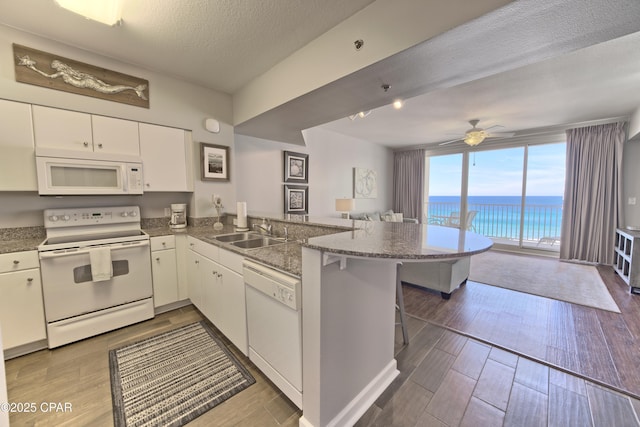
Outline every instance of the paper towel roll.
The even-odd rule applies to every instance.
[[[237,202],[237,227],[240,228],[247,228],[247,207],[246,202]]]

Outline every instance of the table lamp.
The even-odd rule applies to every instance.
[[[336,199],[335,210],[342,213],[343,218],[349,219],[349,212],[355,210],[355,200],[348,198],[343,198],[339,199]]]

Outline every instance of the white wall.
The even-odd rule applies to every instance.
[[[95,198],[71,197],[60,198],[40,197],[35,193],[0,193],[0,228],[42,225],[42,210],[51,207],[101,206],[132,203],[140,204],[144,218],[163,216],[165,207],[172,203],[189,203],[189,216],[201,217],[214,215],[210,201],[212,194],[220,194],[226,203],[235,205],[235,173],[237,169],[233,167],[233,137],[231,96],[195,85],[148,70],[75,48],[0,25],[0,98],[104,115],[180,128],[192,131],[195,193],[150,193],[137,197],[114,196]],[[22,83],[15,82],[12,42],[115,71],[149,80],[150,96],[150,108],[143,108],[59,91]],[[207,182],[200,181],[199,141],[231,147],[231,181],[227,183]],[[221,122],[221,132],[217,134],[209,133],[204,127],[204,120],[211,117]]]
[[[633,226],[640,227],[640,169],[638,165],[640,161],[640,141],[637,140],[633,141],[627,141],[624,146],[623,165],[623,203],[624,207],[623,212],[623,226]],[[631,197],[636,198],[636,205],[629,205],[627,200]]]
[[[353,167],[361,167],[376,170],[378,179],[378,197],[374,199],[357,199],[355,212],[391,209],[392,198],[393,154],[389,149],[370,142],[348,137],[318,128],[314,128],[304,131],[306,147],[298,146],[240,135],[236,135],[235,143],[236,165],[240,170],[236,185],[238,201],[246,201],[249,213],[256,212],[284,212],[283,187],[283,150],[309,154],[309,214],[313,216],[324,216],[337,217],[341,215],[335,211],[335,199],[353,196]]]

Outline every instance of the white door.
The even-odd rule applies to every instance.
[[[40,275],[39,269],[28,269],[19,271],[0,274],[0,323],[3,327],[3,337],[2,346],[6,349],[46,339],[45,323]]]
[[[120,154],[140,157],[138,122],[102,116],[97,116],[93,115],[92,120],[93,139],[94,151],[97,153],[114,154]]]
[[[78,151],[93,152],[93,147],[91,117],[89,114],[59,109],[32,105],[33,114],[35,142],[37,147],[42,147]]]
[[[141,123],[139,127],[140,135],[140,153],[142,158],[144,171],[144,192],[162,191],[190,191],[188,184],[186,151],[185,142],[185,130]]]
[[[34,146],[33,127],[31,115],[31,104],[0,100],[0,139],[0,186],[0,191],[37,191],[36,169],[34,154]]]
[[[178,288],[177,279],[176,258],[174,249],[157,251],[152,252],[152,267],[154,298],[154,307],[162,306],[174,302],[178,300]]]

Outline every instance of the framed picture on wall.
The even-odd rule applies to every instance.
[[[230,181],[229,166],[229,147],[225,146],[216,145],[201,143],[201,162],[202,180],[219,181]]]
[[[373,199],[377,198],[377,175],[375,170],[355,167],[354,170],[354,182],[353,197],[356,199]]]
[[[308,154],[299,153],[288,151],[284,151],[284,182],[308,183]]]
[[[308,186],[284,185],[284,214],[308,214]]]

